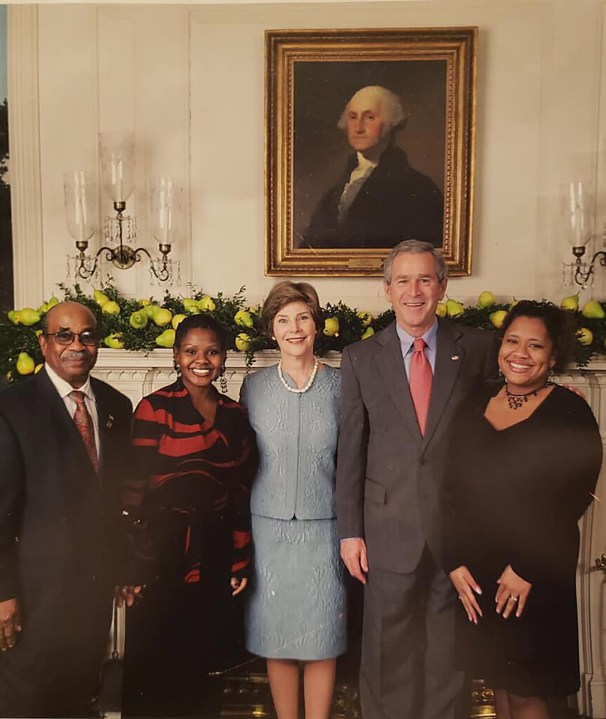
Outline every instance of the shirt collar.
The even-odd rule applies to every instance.
[[[368,159],[361,153],[357,151],[358,168],[365,169],[363,170],[368,170],[376,168],[378,164],[378,160],[372,161]]]
[[[64,399],[75,389],[69,383],[62,378],[45,362],[44,368],[50,380],[62,399]],[[94,401],[94,396],[91,385],[90,374],[86,381],[78,390],[82,392],[89,400]]]
[[[401,343],[402,351],[402,355],[405,357],[413,346],[415,338],[408,333],[396,322],[396,331]],[[421,337],[424,339],[429,351],[434,351],[436,350],[438,323],[436,318],[432,325]]]

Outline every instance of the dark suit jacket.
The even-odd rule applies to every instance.
[[[405,151],[392,144],[383,152],[378,164],[360,190],[341,225],[338,224],[337,211],[343,189],[358,161],[355,154],[350,157],[341,181],[324,196],[313,214],[309,225],[305,232],[303,246],[322,248],[389,248],[406,239],[416,239],[430,242],[438,248],[443,245],[443,197],[433,180],[410,167]]]
[[[366,540],[370,566],[401,573],[412,572],[417,565],[426,544],[437,561],[441,558],[440,512],[444,466],[451,423],[455,410],[471,389],[485,380],[496,378],[496,339],[492,333],[456,324],[448,320],[439,320],[436,362],[425,436],[421,435],[413,406],[395,323],[370,338],[344,348],[342,360],[341,422],[337,474],[337,524],[340,538],[362,537]]]
[[[83,672],[91,651],[100,664],[108,631],[114,583],[121,581],[118,571],[118,527],[122,478],[127,465],[131,411],[131,401],[105,383],[91,379],[98,410],[100,442],[100,472],[96,475],[75,425],[46,372],[42,371],[33,378],[0,391],[0,600],[17,597],[21,605],[23,628],[15,647],[0,657],[0,713],[3,701],[10,693],[16,704],[10,706],[15,715],[24,710],[19,703],[25,692],[31,692],[31,712],[44,712],[46,691],[62,691],[51,687],[52,682],[71,672]],[[19,688],[12,680],[19,676]]]

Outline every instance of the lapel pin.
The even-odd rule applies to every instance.
[[[452,355],[451,358],[452,361],[458,361],[460,358],[460,356],[458,355]]]
[[[114,417],[110,414],[106,422],[106,428],[109,429],[113,426]]]

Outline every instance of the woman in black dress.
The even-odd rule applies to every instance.
[[[602,461],[602,446],[597,424],[585,399],[549,381],[550,372],[564,369],[574,337],[565,313],[551,304],[524,301],[511,308],[503,326],[499,366],[506,383],[495,393],[494,389],[481,392],[462,407],[455,425],[446,493],[445,540],[446,567],[464,608],[458,639],[458,654],[464,666],[496,690],[498,719],[548,719],[546,696],[568,695],[579,690],[579,672],[575,578],[579,547],[578,521],[591,501]]]
[[[223,371],[226,353],[223,329],[211,318],[202,314],[183,319],[176,332],[174,355],[178,376],[175,382],[142,399],[134,414],[132,462],[136,470],[131,491],[125,502],[131,515],[147,526],[156,565],[140,598],[127,611],[124,681],[122,717],[218,717],[220,704],[219,685],[209,679],[209,673],[226,668],[234,649],[235,633],[230,625],[230,603],[246,586],[249,569],[250,529],[249,494],[258,463],[255,439],[243,407],[218,391],[213,384]]]

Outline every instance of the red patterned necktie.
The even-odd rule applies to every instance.
[[[411,359],[409,371],[409,386],[419,425],[422,435],[424,435],[431,391],[432,381],[432,371],[431,366],[425,354],[424,350],[426,343],[423,338],[418,338],[414,340],[414,351]]]
[[[99,468],[99,465],[93,422],[85,404],[85,394],[78,390],[73,390],[69,395],[76,403],[77,407],[73,418],[76,426],[81,436],[92,464],[97,472]]]

